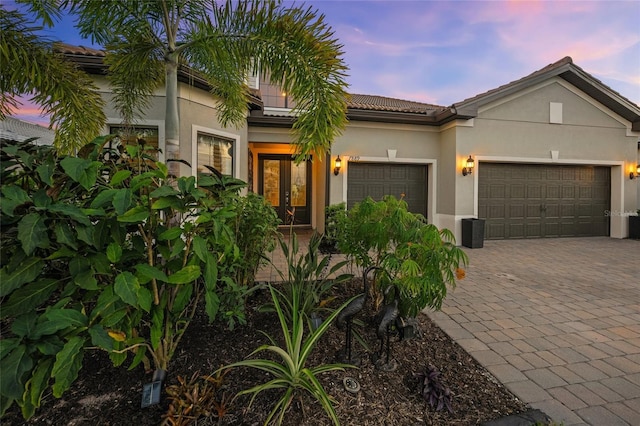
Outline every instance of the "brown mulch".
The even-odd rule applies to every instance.
[[[374,312],[370,309],[360,316],[366,325],[358,328],[372,351],[367,353],[355,340],[353,348],[362,361],[359,368],[320,375],[321,383],[334,399],[337,414],[342,425],[473,425],[525,411],[527,407],[503,386],[424,314],[417,318],[418,337],[401,341],[397,335],[391,337],[391,355],[398,368],[391,372],[382,371],[374,366],[375,355],[380,345],[375,333]],[[97,352],[86,356],[78,379],[60,400],[46,394],[41,408],[27,425],[160,425],[170,403],[164,391],[160,404],[140,409],[142,384],[151,381],[151,373],[146,373],[141,366],[129,372],[125,367],[114,368],[105,353]],[[268,291],[263,291],[248,302],[247,325],[237,327],[232,332],[219,323],[209,324],[204,315],[198,315],[190,326],[171,364],[166,385],[175,384],[178,376],[189,378],[196,372],[211,374],[219,367],[245,358],[261,344],[269,342],[261,330],[279,339],[280,327],[274,313],[257,312],[256,308],[269,300]],[[281,393],[268,391],[259,395],[248,409],[249,397],[240,397],[227,407],[227,413],[219,421],[214,415],[198,420],[197,425],[261,425]],[[441,372],[440,380],[452,393],[453,413],[446,410],[436,411],[417,393],[417,382],[413,375],[423,370],[431,363]],[[306,395],[294,400],[285,418],[284,425],[326,425],[331,424],[321,406]],[[345,333],[332,326],[322,339],[309,360],[311,366],[336,362],[336,354],[344,346]],[[237,368],[230,371],[220,392],[230,398],[238,392],[268,380],[266,375],[255,370]],[[334,290],[338,299],[358,293],[362,287],[359,279]],[[0,422],[4,425],[25,424],[14,406]],[[348,376],[356,378],[362,389],[356,394],[345,391],[343,379]]]

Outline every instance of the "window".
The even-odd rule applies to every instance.
[[[224,175],[233,175],[233,154],[234,140],[199,132],[197,134],[197,164],[198,172],[203,173],[211,173],[208,169],[204,167],[206,165],[211,166]]]
[[[145,140],[146,146],[154,148],[148,153],[157,160],[158,158],[159,142],[159,134],[158,127],[136,127],[110,126],[110,134],[117,135],[117,137],[110,141],[109,146],[110,149],[117,149],[122,143],[126,144],[135,142],[139,139]]]

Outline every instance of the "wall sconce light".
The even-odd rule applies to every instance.
[[[469,157],[466,161],[466,166],[462,168],[462,175],[465,176],[472,174],[472,173],[474,166],[474,161],[470,154]]]
[[[337,176],[339,174],[341,167],[341,161],[342,163],[340,156],[338,155],[335,161],[334,174],[335,175]]]
[[[630,172],[629,177],[632,180],[640,176],[640,165],[639,163],[636,167],[635,175],[633,171]]]

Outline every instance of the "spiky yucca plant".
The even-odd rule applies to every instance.
[[[320,403],[329,417],[335,425],[340,424],[333,406],[331,397],[322,386],[317,377],[321,373],[338,370],[354,366],[346,364],[326,364],[313,367],[306,366],[309,357],[318,341],[330,326],[337,315],[346,305],[346,303],[336,310],[314,331],[304,338],[305,322],[303,314],[299,312],[300,300],[296,292],[292,294],[292,318],[287,318],[287,313],[282,307],[279,300],[284,295],[271,286],[270,291],[282,330],[285,346],[281,348],[272,337],[267,335],[271,344],[262,345],[252,352],[251,356],[266,351],[274,353],[280,358],[280,362],[267,359],[251,358],[228,365],[223,368],[231,368],[244,366],[258,369],[268,373],[273,377],[269,381],[238,393],[237,396],[249,394],[253,395],[250,401],[249,407],[260,392],[270,389],[283,389],[284,393],[276,403],[265,421],[265,425],[270,423],[278,413],[276,424],[281,425],[286,412],[296,394],[301,391],[307,391]]]

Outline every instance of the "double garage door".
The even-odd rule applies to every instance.
[[[593,236],[609,236],[609,219],[606,212],[610,210],[610,167],[603,167],[556,165],[537,165],[482,163],[479,169],[478,217],[485,219],[485,238],[492,239]]]
[[[369,196],[378,202],[384,195],[391,195],[397,198],[402,198],[408,203],[408,209],[412,212],[421,214],[426,217],[427,213],[427,165],[403,164],[357,163],[350,162],[348,169],[347,200],[347,207],[350,208],[358,202]]]

